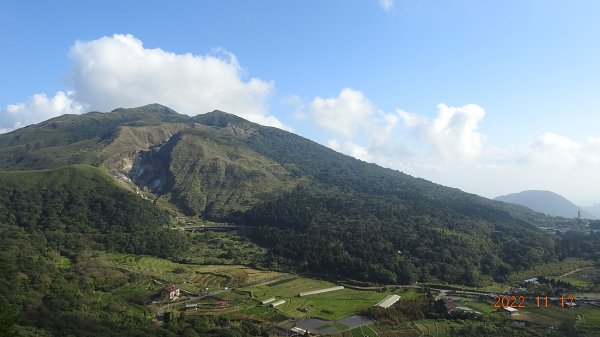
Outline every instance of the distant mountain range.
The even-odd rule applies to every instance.
[[[528,190],[517,193],[514,193],[497,197],[495,200],[511,203],[527,207],[535,211],[552,216],[558,216],[568,218],[573,218],[578,216],[578,211],[582,211],[582,218],[596,219],[600,213],[600,205],[593,207],[584,208],[576,205],[572,202],[560,195],[551,191],[539,190]]]

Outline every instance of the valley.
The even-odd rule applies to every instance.
[[[191,317],[208,315],[227,318],[233,325],[251,321],[263,332],[274,335],[294,333],[289,329],[296,327],[318,334],[337,336],[356,335],[360,330],[364,335],[383,336],[455,336],[457,331],[468,330],[483,324],[491,331],[502,331],[506,334],[518,336],[520,331],[542,335],[574,322],[582,329],[595,329],[600,323],[600,293],[587,293],[596,290],[591,283],[583,284],[578,282],[600,272],[598,267],[584,267],[566,275],[535,275],[549,279],[563,279],[562,289],[575,297],[577,305],[572,308],[561,308],[559,304],[551,302],[549,306],[536,307],[534,295],[555,293],[556,288],[546,288],[542,293],[508,284],[496,284],[485,289],[469,288],[459,285],[433,284],[352,286],[346,282],[336,283],[292,273],[253,268],[241,265],[215,265],[180,263],[154,257],[114,253],[98,253],[92,259],[103,269],[113,269],[132,274],[136,280],[107,291],[104,297],[115,296],[146,303],[144,310],[145,316],[160,324],[168,324],[174,320],[186,320]],[[527,296],[526,307],[517,315],[508,315],[493,307],[493,294]],[[369,309],[390,294],[400,295],[400,301],[392,306],[401,311],[410,308],[421,310],[407,315],[395,312],[393,316],[370,316]],[[458,307],[452,317],[442,315],[426,303],[430,292],[434,302],[443,298],[452,300]],[[176,284],[183,294],[175,300],[165,300],[160,292],[168,284]],[[302,297],[297,295],[304,291],[334,287],[345,284],[344,289]],[[556,271],[591,264],[586,261],[568,261],[552,269]],[[362,315],[356,328],[342,323],[358,314]],[[282,304],[271,306],[268,301],[283,300]],[[568,275],[573,279],[565,280]]]

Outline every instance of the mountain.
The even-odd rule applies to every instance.
[[[309,273],[386,283],[409,283],[415,281],[439,280],[456,283],[482,284],[493,278],[501,281],[511,272],[532,267],[558,258],[553,237],[544,234],[537,226],[554,220],[522,207],[490,200],[352,158],[289,132],[259,125],[220,111],[189,117],[157,104],[131,109],[117,109],[108,113],[93,112],[82,115],[66,115],[0,135],[0,169],[9,171],[22,170],[62,169],[69,164],[99,170],[142,200],[149,199],[155,207],[174,216],[184,215],[219,221],[231,221],[255,228],[246,230],[246,236],[270,250],[268,263]]]
[[[581,208],[565,198],[551,191],[537,190],[522,191],[524,192],[515,193],[497,197],[495,200],[516,204],[529,208],[537,212],[543,213],[552,216],[558,216],[566,218],[574,218],[578,216],[578,212]],[[582,211],[582,217],[594,219],[595,217],[588,212]]]

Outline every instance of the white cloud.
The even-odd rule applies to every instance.
[[[582,140],[577,141],[562,135],[550,132],[543,134],[523,151],[519,151],[522,155],[522,162],[526,162],[556,166],[569,167],[585,165],[595,165],[600,164],[600,137],[588,137]]]
[[[489,197],[530,189],[549,189],[581,203],[590,203],[599,201],[600,179],[594,179],[600,163],[600,137],[591,137],[581,140],[575,140],[556,133],[545,133],[530,143],[504,147],[493,146],[479,128],[487,112],[479,105],[471,104],[454,107],[439,103],[437,114],[432,118],[398,109],[391,115],[380,110],[360,91],[346,88],[336,97],[325,98],[317,97],[308,105],[312,120],[322,128],[332,131],[343,138],[334,138],[325,143],[328,147],[359,159],[400,170],[415,176]]]
[[[540,163],[558,165],[571,165],[581,160],[581,152],[582,146],[576,142],[564,136],[549,132],[547,132],[537,139],[530,148],[530,159]]]
[[[176,54],[158,48],[150,49],[144,47],[142,41],[131,35],[116,34],[111,37],[104,37],[90,41],[77,41],[70,50],[69,55],[72,62],[71,71],[68,77],[73,90],[66,93],[61,91],[49,99],[46,94],[35,94],[30,102],[11,105],[0,111],[0,133],[66,113],[80,113],[91,110],[108,111],[121,107],[132,107],[155,103],[166,105],[181,113],[193,115],[219,109],[261,124],[290,130],[275,117],[268,114],[268,103],[274,87],[274,83],[256,78],[245,79],[243,75],[244,71],[233,54],[217,49],[213,55]]]
[[[54,96],[49,98],[47,95],[42,93],[33,95],[29,101],[25,103],[20,103],[9,105],[4,109],[0,109],[0,133],[10,131],[23,126],[40,122],[50,118],[65,114],[81,114],[84,110],[82,105],[73,99],[73,92],[67,92],[59,91]]]
[[[485,115],[485,110],[477,104],[470,104],[459,107],[450,107],[444,104],[438,104],[438,115],[432,120],[416,114],[412,114],[398,109],[397,112],[405,125],[418,131],[421,137],[441,155],[446,159],[453,160],[471,160],[477,157],[481,152],[485,138],[483,134],[477,131],[478,124],[482,121]]]
[[[403,117],[398,114],[388,114],[380,110],[368,100],[364,94],[360,91],[344,87],[336,97],[323,98],[315,97],[308,106],[309,116],[311,120],[324,129],[332,131],[343,138],[342,140],[332,139],[326,145],[335,150],[365,161],[374,162],[384,166],[398,168],[403,167],[403,160],[412,152],[407,149],[411,142],[397,133]]]
[[[406,126],[410,128],[413,128],[425,122],[427,120],[422,117],[416,114],[404,111],[400,109],[396,109],[396,111],[398,115]]]
[[[529,144],[503,148],[485,145],[479,158],[468,165],[445,162],[441,170],[433,170],[426,167],[418,168],[409,166],[408,171],[412,173],[445,185],[458,187],[471,192],[490,197],[532,189],[550,190],[560,194],[579,204],[591,204],[599,201],[600,180],[595,178],[600,164],[600,137],[588,137],[580,141],[555,133],[548,132],[541,135],[534,141]],[[431,158],[426,158],[425,162],[431,161]]]
[[[378,0],[378,3],[381,8],[385,11],[387,12],[391,10],[394,5],[394,0]]]
[[[107,111],[119,107],[134,107],[155,102],[166,105],[181,113],[193,115],[219,109],[265,125],[283,127],[282,123],[273,116],[268,115],[268,100],[273,90],[273,83],[256,78],[243,79],[243,70],[234,55],[222,50],[213,55],[176,54],[158,48],[150,49],[144,47],[142,41],[131,35],[115,35],[90,41],[77,41],[71,49],[69,55],[72,61],[71,82],[76,91],[76,99],[89,105],[92,110]]]
[[[358,129],[364,126],[364,122],[372,122],[376,109],[366,98],[362,92],[354,90],[350,88],[344,88],[337,97],[327,98],[315,97],[309,105],[309,109],[312,117],[317,124],[322,127],[335,132],[347,138],[352,137]]]
[[[586,156],[587,161],[591,163],[596,164],[600,163],[600,137],[587,137],[587,143],[589,151],[587,151]]]

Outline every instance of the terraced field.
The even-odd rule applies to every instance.
[[[175,283],[184,290],[195,294],[206,293],[204,288],[210,288],[215,294],[198,300],[198,310],[189,314],[203,314],[226,315],[233,317],[244,317],[276,323],[291,319],[311,317],[333,321],[356,313],[373,305],[392,293],[397,293],[403,298],[411,298],[424,295],[414,289],[402,292],[344,289],[301,297],[296,296],[302,292],[334,287],[334,283],[280,272],[264,271],[238,265],[210,265],[182,264],[159,258],[126,254],[112,254],[104,253],[94,257],[105,267],[130,273],[129,282],[110,293],[98,293],[97,302],[115,301],[113,297],[130,302],[142,304],[161,290],[163,284]],[[338,337],[415,337],[425,335],[437,337],[449,337],[452,326],[462,325],[459,321],[441,320],[424,320],[393,328],[376,325],[348,330],[333,336]],[[588,326],[600,326],[600,309],[583,303],[574,309],[563,309],[559,307],[551,307],[539,309],[531,308],[522,310],[520,315],[512,318],[527,321],[539,327],[559,326],[562,322],[575,320]],[[482,312],[486,315],[502,315],[494,312],[490,304],[480,301],[476,298],[465,297],[460,304]],[[286,301],[281,305],[275,308],[266,307],[259,302],[268,298]],[[140,305],[136,310],[141,314],[149,317],[155,315],[157,309]],[[229,303],[224,308],[215,308],[213,304],[215,300],[224,300]],[[183,310],[185,303],[175,304],[172,309]],[[225,287],[236,287],[237,291],[224,290]]]
[[[378,337],[377,333],[374,330],[367,326],[362,327],[356,328],[351,330],[352,337]]]
[[[418,337],[423,335],[411,325],[407,323],[405,325],[392,328],[386,326],[378,325],[372,325],[371,327],[379,337]]]
[[[439,337],[449,337],[451,336],[450,332],[452,327],[460,326],[462,324],[458,321],[446,320],[432,320],[430,319],[417,322],[413,322],[412,324],[419,333],[423,335]]]
[[[524,320],[542,326],[558,326],[565,321],[574,321],[580,310],[578,308],[570,309],[551,306],[545,308],[535,308],[523,310],[518,316],[514,316],[515,319]]]
[[[172,283],[176,284],[186,291],[198,293],[207,288],[218,288],[253,284],[272,280],[281,279],[284,274],[271,271],[262,271],[243,266],[232,265],[230,266],[224,266],[185,264],[176,263],[168,260],[154,257],[128,254],[111,253],[113,254],[103,254],[99,258],[106,266],[118,269],[124,269],[130,272],[144,276],[159,283],[167,284]]]

